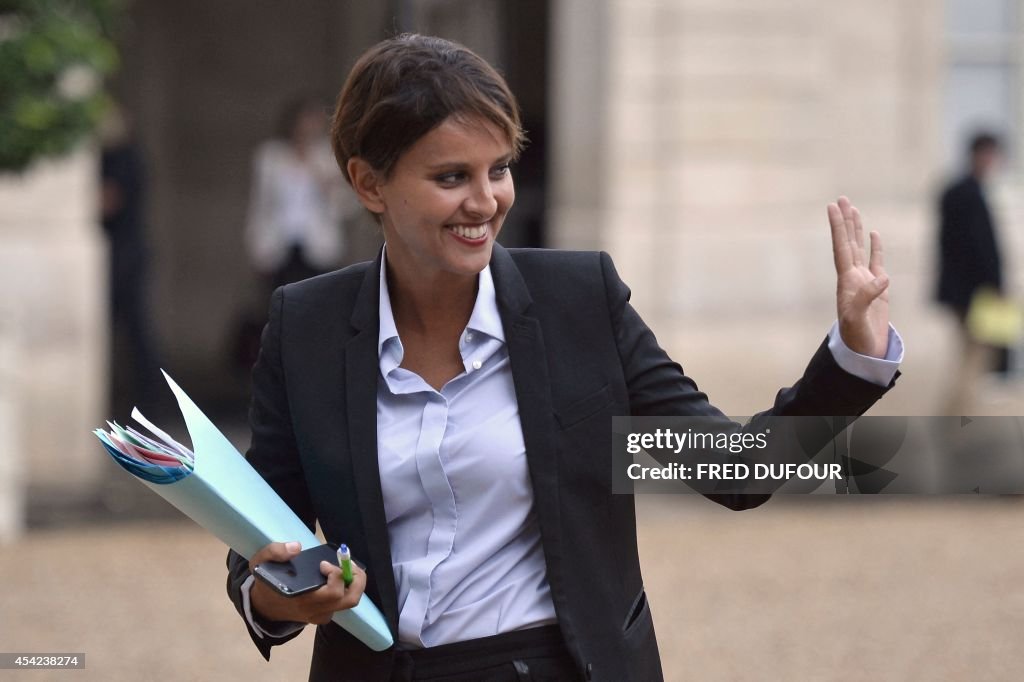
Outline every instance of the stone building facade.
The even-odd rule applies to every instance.
[[[893,317],[913,348],[918,332],[940,335],[943,322],[928,305],[932,251],[931,201],[941,174],[945,28],[942,2],[931,0],[891,3],[875,0],[843,6],[806,0],[654,0],[645,2],[565,0],[555,4],[553,86],[552,111],[555,119],[550,228],[557,246],[607,249],[634,292],[634,302],[668,348],[728,412],[746,415],[769,404],[775,388],[794,379],[834,319],[834,278],[824,204],[845,193],[861,208],[869,227],[883,234],[893,281]],[[900,394],[881,408],[927,414],[929,387],[910,375],[901,382]],[[920,353],[913,352],[907,367],[925,367]]]

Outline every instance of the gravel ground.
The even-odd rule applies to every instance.
[[[673,496],[640,497],[639,516],[643,564],[668,680],[1017,680],[1024,665],[1024,600],[1019,584],[1024,571],[1024,543],[1017,543],[1021,498],[875,498],[777,499],[757,511],[735,514],[698,498]],[[253,647],[224,592],[224,550],[219,542],[188,521],[147,522],[33,531],[17,544],[0,549],[0,575],[7,584],[0,606],[0,651],[86,652],[87,668],[75,671],[0,671],[0,680],[305,680],[313,630],[276,651],[268,665]]]

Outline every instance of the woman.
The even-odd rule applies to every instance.
[[[632,496],[611,494],[610,416],[618,414],[722,416],[664,352],[628,302],[629,293],[606,254],[537,250],[507,251],[494,243],[515,196],[509,168],[523,141],[515,100],[499,75],[473,52],[445,40],[405,34],[372,47],[355,65],[338,100],[331,134],[337,161],[362,204],[377,217],[387,243],[377,260],[276,290],[254,377],[250,461],[309,525],[318,520],[328,541],[346,542],[367,566],[346,589],[334,567],[321,565],[329,583],[313,594],[287,600],[251,580],[250,567],[266,560],[285,560],[299,549],[294,543],[272,543],[249,559],[230,554],[228,591],[264,656],[308,622],[318,624],[310,679],[393,680],[477,680],[534,679],[657,680],[662,676],[651,616],[640,574]],[[844,198],[829,208],[838,278],[838,327],[816,353],[800,383],[779,393],[772,414],[860,414],[888,389],[896,363],[876,358],[899,355],[899,340],[889,326],[880,238],[872,232],[870,262],[864,261],[861,218]],[[374,654],[328,620],[333,611],[351,607],[365,591],[383,610],[398,643],[392,650]],[[738,509],[764,500],[728,500]]]
[[[347,196],[337,175],[325,137],[326,117],[323,104],[315,98],[303,97],[290,102],[282,112],[276,137],[261,144],[254,154],[252,183],[246,233],[246,244],[253,266],[273,288],[320,274],[337,267],[342,254],[341,223]]]

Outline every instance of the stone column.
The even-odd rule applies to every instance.
[[[10,320],[9,300],[0,298],[0,545],[14,541],[22,532],[24,524],[24,458],[19,446],[21,442],[20,435],[21,431],[18,407],[16,401],[15,371],[17,366],[15,336]]]
[[[0,174],[0,291],[5,292],[0,299],[0,538],[13,539],[21,525],[24,498],[29,493],[39,495],[40,504],[50,499],[62,502],[89,497],[95,490],[106,459],[90,432],[106,419],[107,335],[108,325],[104,244],[97,222],[97,163],[95,151],[84,147],[67,158],[37,163],[21,175]]]

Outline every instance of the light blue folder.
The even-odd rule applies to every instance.
[[[191,438],[195,460],[193,472],[177,480],[168,477],[166,484],[149,480],[116,456],[114,460],[140,478],[143,483],[244,557],[250,557],[267,544],[273,542],[299,541],[304,549],[320,545],[320,541],[283,501],[178,385],[164,371],[164,376],[175,395]],[[375,651],[383,651],[394,643],[383,615],[368,597],[363,597],[355,608],[335,613],[332,620]]]

